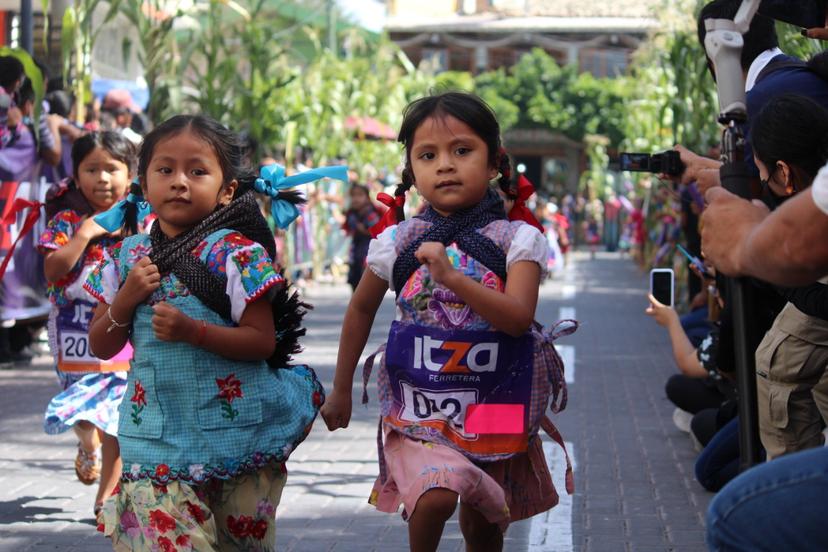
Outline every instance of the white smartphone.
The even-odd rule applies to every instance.
[[[661,303],[670,307],[674,306],[674,273],[672,269],[668,268],[655,268],[650,271],[650,293]]]

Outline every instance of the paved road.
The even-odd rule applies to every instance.
[[[538,319],[546,324],[573,313],[584,324],[576,334],[562,340],[566,354],[575,358],[575,369],[570,371],[569,408],[556,419],[576,462],[576,492],[550,513],[511,526],[504,547],[511,552],[572,551],[703,551],[703,514],[710,498],[693,479],[694,452],[687,436],[674,428],[663,385],[673,368],[666,334],[643,315],[646,279],[630,262],[615,255],[601,254],[594,261],[580,254],[568,273],[542,287]],[[91,513],[94,489],[77,483],[73,472],[74,440],[70,434],[54,437],[43,434],[40,426],[44,405],[58,388],[47,358],[39,358],[32,366],[0,372],[0,552],[60,550],[94,551],[111,549],[105,539],[95,532]],[[279,509],[277,531],[280,551],[407,551],[407,528],[398,516],[378,513],[365,502],[377,472],[376,453],[377,405],[373,397],[367,408],[357,405],[350,428],[329,434],[320,422],[288,463],[290,478]],[[342,317],[349,293],[345,286],[329,286],[307,291],[316,308],[308,318],[309,329],[303,361],[315,366],[326,387],[330,386]],[[390,295],[381,309],[370,344],[379,345],[394,313]],[[464,549],[456,519],[448,524],[440,551],[458,551]],[[555,446],[548,449],[560,478],[561,462]],[[354,401],[358,404],[361,389],[354,389]]]

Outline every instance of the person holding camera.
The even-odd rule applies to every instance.
[[[782,94],[791,93],[809,97],[821,106],[828,108],[828,73],[820,67],[819,62],[807,62],[784,54],[779,48],[774,19],[758,14],[752,19],[748,32],[743,35],[744,43],[741,56],[741,63],[744,74],[748,120],[742,127],[746,142],[745,161],[749,176],[757,182],[759,175],[752,154],[752,119],[769,100]],[[675,146],[686,168],[681,178],[682,183],[697,181],[702,194],[712,187],[720,185],[718,168],[722,165],[719,161],[696,154],[681,146]],[[703,48],[706,35],[705,19],[734,19],[742,0],[715,0],[703,6],[698,19],[698,39]],[[712,62],[708,57],[708,66],[715,79]]]

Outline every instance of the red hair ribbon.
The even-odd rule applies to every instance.
[[[404,204],[405,200],[405,195],[392,196],[385,193],[378,193],[376,200],[389,208],[382,216],[379,222],[370,227],[370,234],[375,238],[384,230],[388,227],[395,225],[399,222],[397,219],[397,208],[401,208]]]
[[[546,231],[530,210],[526,206],[525,202],[535,191],[534,187],[530,181],[522,174],[518,177],[517,194],[517,198],[515,199],[513,207],[508,214],[509,220],[521,220],[537,228],[542,234]]]
[[[30,210],[19,232],[17,237],[7,252],[5,258],[0,266],[0,280],[2,280],[9,262],[12,258],[17,244],[25,235],[29,233],[36,222],[40,217],[42,203],[35,201],[29,201],[18,197],[5,212],[2,219],[2,223],[5,227],[16,223],[18,213],[28,208]]]

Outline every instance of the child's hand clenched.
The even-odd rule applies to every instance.
[[[335,388],[325,399],[325,403],[320,407],[320,412],[330,432],[340,428],[346,428],[350,420],[352,408],[352,402],[350,390],[346,393],[339,393]]]
[[[120,292],[130,299],[133,304],[136,305],[143,301],[160,286],[160,273],[158,269],[147,256],[142,258],[132,267]]]
[[[424,242],[419,247],[415,253],[415,258],[428,267],[432,280],[441,285],[446,285],[446,280],[455,270],[447,256],[445,247],[442,243],[436,242]]]
[[[197,334],[197,324],[195,320],[184,314],[180,310],[166,302],[163,301],[156,304],[152,307],[154,312],[151,323],[155,335],[159,340],[172,342],[179,341],[191,341],[192,336]]]

